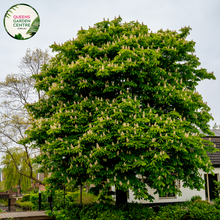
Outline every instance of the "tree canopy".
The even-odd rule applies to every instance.
[[[154,189],[156,193],[182,193],[173,183],[176,179],[183,180],[183,186],[193,189],[203,189],[203,181],[199,173],[198,168],[208,172],[212,170],[211,163],[206,151],[214,151],[210,141],[203,141],[199,128],[206,134],[213,135],[209,128],[208,122],[213,117],[209,114],[210,109],[196,90],[199,81],[206,79],[215,79],[214,75],[203,68],[199,68],[200,64],[199,60],[194,53],[195,42],[186,40],[190,30],[189,26],[182,28],[178,31],[163,30],[153,33],[147,26],[136,21],[122,23],[120,16],[111,21],[102,21],[87,30],[81,29],[76,38],[59,45],[55,43],[50,47],[57,53],[55,57],[51,59],[49,64],[43,67],[41,73],[34,76],[36,80],[36,90],[45,92],[46,96],[34,104],[25,105],[36,120],[27,132],[27,137],[22,143],[32,143],[32,147],[40,147],[43,153],[36,159],[41,165],[41,169],[50,172],[51,176],[46,181],[52,189],[63,185],[74,184],[78,185],[86,181],[95,184],[104,196],[112,185],[116,186],[116,204],[120,196],[125,197],[128,189],[132,190],[138,199],[142,198],[152,201],[153,197],[149,194],[145,184]]]

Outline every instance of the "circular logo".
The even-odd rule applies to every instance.
[[[21,40],[25,40],[30,38],[34,36],[38,30],[40,25],[40,20],[39,16],[37,12],[34,8],[29,5],[25,4],[17,4],[9,8],[4,17],[4,25],[5,29],[10,36],[16,39]]]

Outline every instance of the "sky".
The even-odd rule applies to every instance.
[[[21,2],[13,0],[9,0],[5,1],[1,0],[0,13],[0,18],[3,22],[0,26],[0,81],[4,81],[7,74],[20,72],[18,66],[27,49],[35,50],[37,48],[44,49],[51,49],[48,47],[54,43],[63,43],[69,39],[76,38],[78,30],[82,27],[86,29],[103,20],[103,18],[111,20],[120,15],[124,21],[121,22],[137,21],[142,22],[155,33],[160,29],[178,30],[182,27],[189,25],[192,29],[188,39],[196,41],[196,55],[200,60],[202,68],[206,68],[209,72],[213,71],[217,80],[206,80],[198,84],[197,90],[211,109],[214,120],[209,123],[212,127],[215,121],[220,126],[220,113],[219,115],[220,103],[219,95],[220,93],[220,81],[219,77],[220,71],[220,65],[218,65],[220,60],[220,27],[219,23],[220,19],[220,0],[214,0],[153,0],[83,0],[79,1],[69,0],[58,1],[46,0],[28,0]],[[40,27],[35,36],[27,40],[17,40],[9,36],[4,28],[3,21],[6,11],[12,6],[19,3],[24,3],[33,7],[38,13],[40,17]],[[52,50],[48,51],[53,55]]]

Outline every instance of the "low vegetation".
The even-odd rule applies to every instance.
[[[47,213],[49,216],[54,217],[58,220],[87,220],[91,219],[96,220],[165,220],[188,220],[192,219],[197,220],[220,220],[220,198],[216,199],[214,204],[206,201],[202,201],[202,198],[200,196],[196,196],[192,197],[190,201],[173,205],[162,206],[156,211],[152,208],[141,204],[135,203],[125,204],[127,205],[115,206],[112,202],[106,203],[97,203],[98,197],[83,191],[83,203],[79,205],[79,191],[73,192],[66,192],[64,201],[64,195],[63,191],[56,191],[56,196],[53,196],[53,211],[50,210],[49,204],[47,201],[47,196],[46,192],[42,192],[42,202],[41,206],[42,210],[49,210]],[[38,210],[38,193],[25,194],[21,200],[16,201],[16,205],[17,205],[25,209],[34,210]]]
[[[141,204],[133,203],[120,206],[116,206],[111,204],[96,204],[98,203],[82,205],[72,203],[68,203],[64,209],[60,210],[49,211],[47,212],[49,216],[54,216],[58,220],[72,220],[70,219],[79,220],[86,220],[90,219],[99,220],[131,220],[129,219],[136,220],[192,220],[220,220],[220,210],[215,204],[211,204],[205,201],[201,201],[200,199],[196,199],[194,202],[190,201],[184,203],[172,205],[168,205],[163,207],[160,207],[158,212],[155,212],[153,208],[147,207]]]
[[[32,210],[33,206],[33,203],[29,201],[22,202],[21,200],[17,200],[16,202],[16,206],[18,206],[24,209],[28,210]]]

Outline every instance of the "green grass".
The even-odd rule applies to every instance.
[[[97,201],[98,198],[99,197],[92,194],[87,193],[84,191],[83,190],[82,197],[82,203],[84,204],[93,203]],[[79,203],[80,199],[80,195],[79,191],[72,193],[75,194],[76,197],[75,198],[74,202]]]

